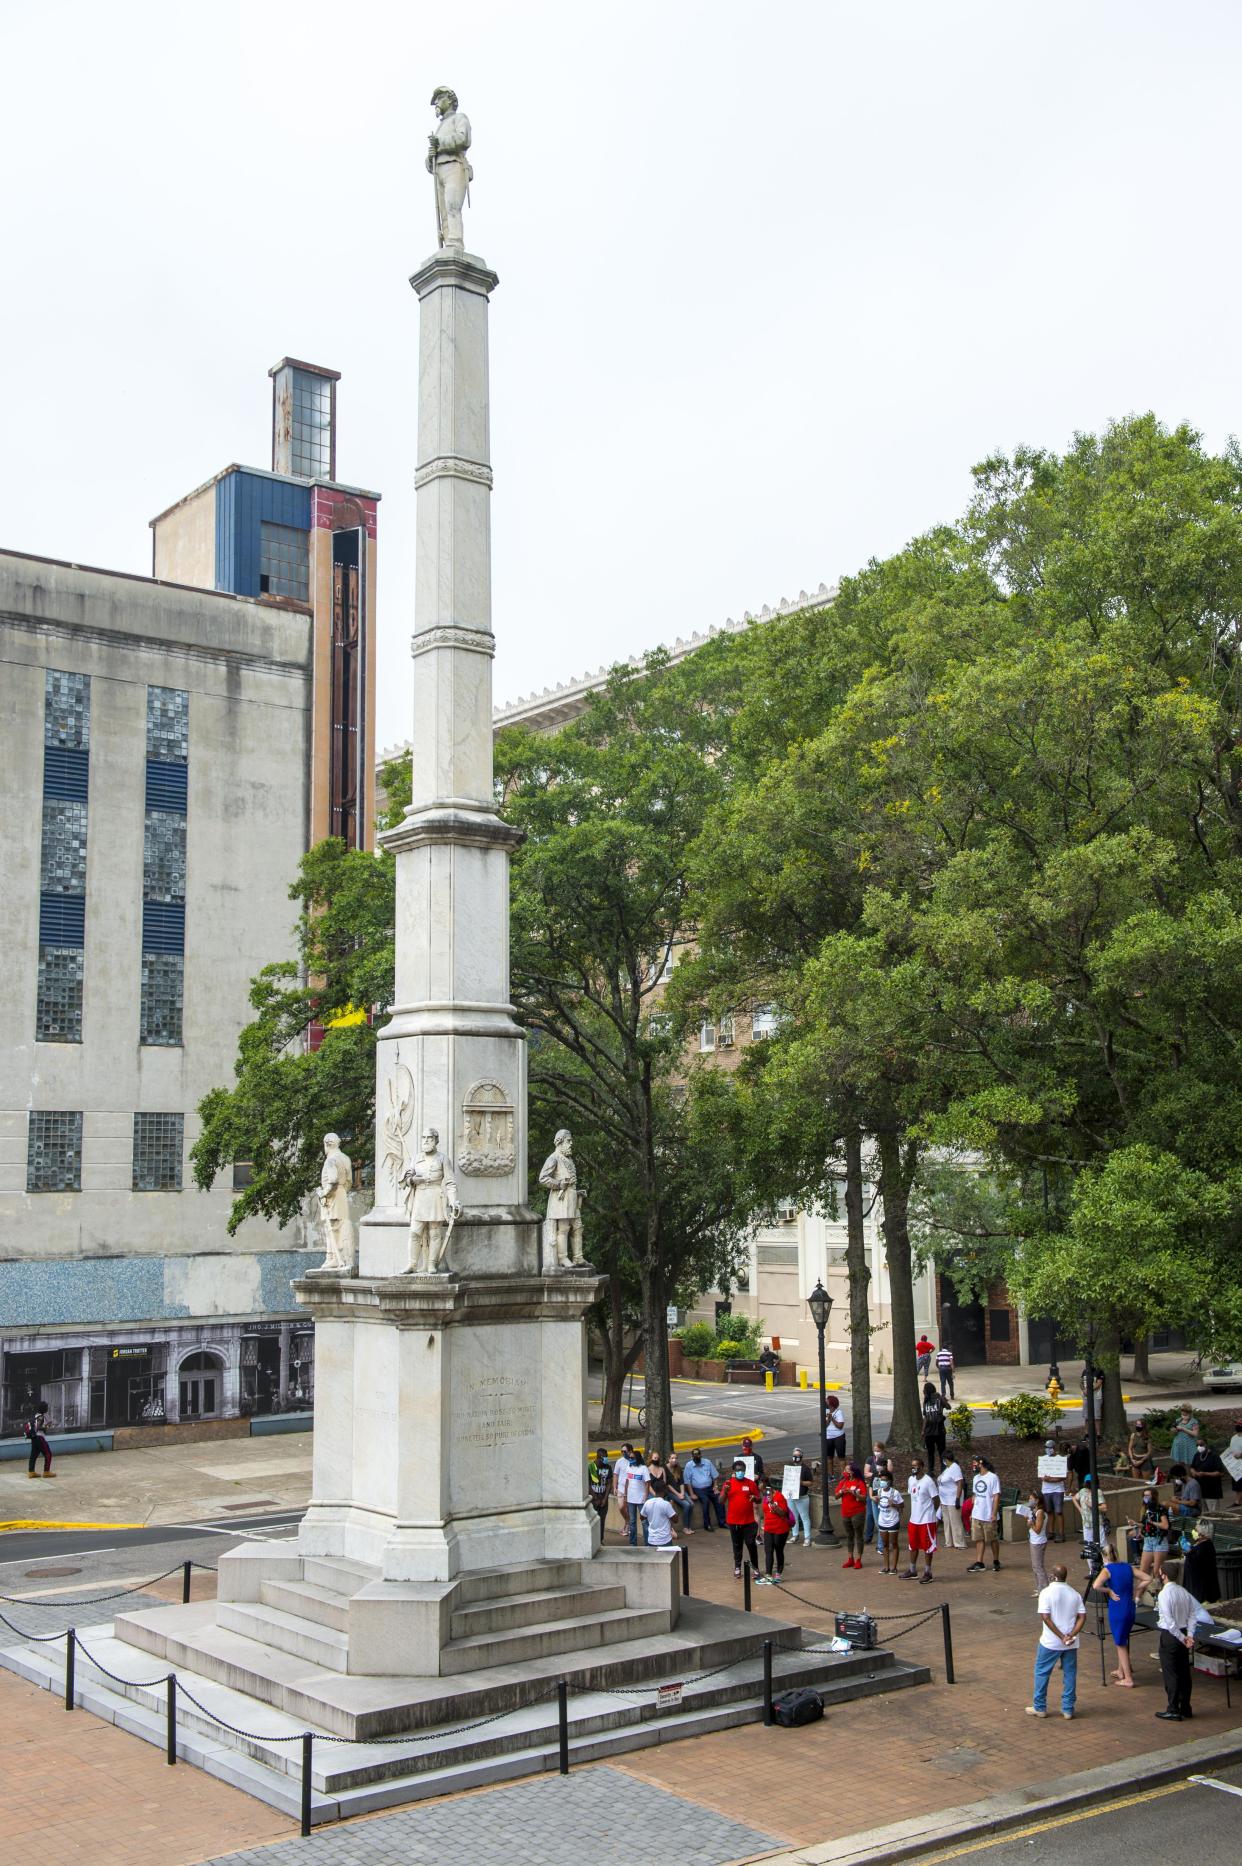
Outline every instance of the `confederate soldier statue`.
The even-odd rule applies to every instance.
[[[582,1241],[581,1198],[577,1181],[577,1169],[572,1153],[572,1137],[569,1129],[560,1129],[555,1136],[554,1150],[545,1162],[539,1174],[539,1181],[549,1192],[545,1230],[545,1267],[551,1257],[560,1268],[583,1263]]]
[[[464,251],[463,209],[473,172],[466,155],[472,138],[469,120],[459,109],[457,95],[448,87],[438,87],[430,100],[440,120],[430,135],[425,167],[434,178],[439,247]]]
[[[401,1183],[413,1187],[407,1273],[437,1273],[446,1253],[453,1225],[460,1213],[456,1184],[451,1164],[439,1150],[439,1132],[430,1127],[422,1137],[422,1154],[401,1174]]]
[[[329,1132],[323,1139],[325,1158],[317,1194],[325,1244],[325,1261],[309,1274],[352,1276],[354,1272],[356,1239],[348,1198],[353,1182],[352,1162],[341,1149],[339,1136]]]

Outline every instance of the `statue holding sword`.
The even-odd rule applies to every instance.
[[[429,1127],[422,1137],[422,1153],[401,1174],[401,1183],[413,1189],[407,1274],[438,1273],[446,1255],[453,1227],[461,1209],[452,1165],[439,1150],[439,1132]]]

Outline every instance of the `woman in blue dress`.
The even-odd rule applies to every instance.
[[[1110,1633],[1117,1652],[1118,1668],[1110,1674],[1118,1685],[1133,1688],[1134,1682],[1131,1667],[1129,1645],[1135,1617],[1134,1583],[1133,1572],[1128,1562],[1118,1560],[1115,1547],[1110,1543],[1105,1546],[1105,1565],[1101,1568],[1092,1585],[1094,1589],[1105,1594],[1108,1601],[1107,1609]]]
[[[1197,1448],[1199,1423],[1188,1405],[1182,1404],[1176,1424],[1170,1450],[1170,1463],[1184,1463],[1188,1468]]]

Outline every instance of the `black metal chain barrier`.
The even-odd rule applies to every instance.
[[[142,1592],[175,1574],[183,1574],[185,1564],[179,1562],[175,1567],[153,1578],[115,1592],[86,1597],[16,1597],[0,1594],[0,1601],[10,1604],[48,1608],[70,1607],[100,1604],[132,1594]],[[190,1566],[202,1566],[191,1562]]]
[[[75,1641],[77,1648],[92,1666],[111,1681],[124,1687],[130,1687],[138,1689],[148,1689],[166,1682],[168,1674],[162,1674],[153,1680],[145,1681],[137,1681],[125,1679],[112,1672],[93,1655],[78,1632]],[[56,1637],[68,1637],[65,1633]]]
[[[32,1643],[48,1643],[65,1638],[67,1633],[63,1630],[47,1635],[37,1635],[23,1631],[17,1627],[1,1613],[0,1622],[22,1640]]]

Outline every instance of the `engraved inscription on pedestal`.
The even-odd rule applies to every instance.
[[[455,1328],[450,1420],[451,1446],[450,1486],[455,1510],[478,1509],[485,1498],[489,1508],[531,1507],[542,1499],[541,1384],[539,1369],[539,1323],[515,1323],[505,1333],[502,1361],[495,1332],[484,1328]]]
[[[516,1159],[514,1103],[501,1086],[494,1082],[478,1082],[471,1088],[463,1104],[462,1137],[457,1159],[458,1170],[462,1174],[479,1177],[504,1177],[514,1170]]]

